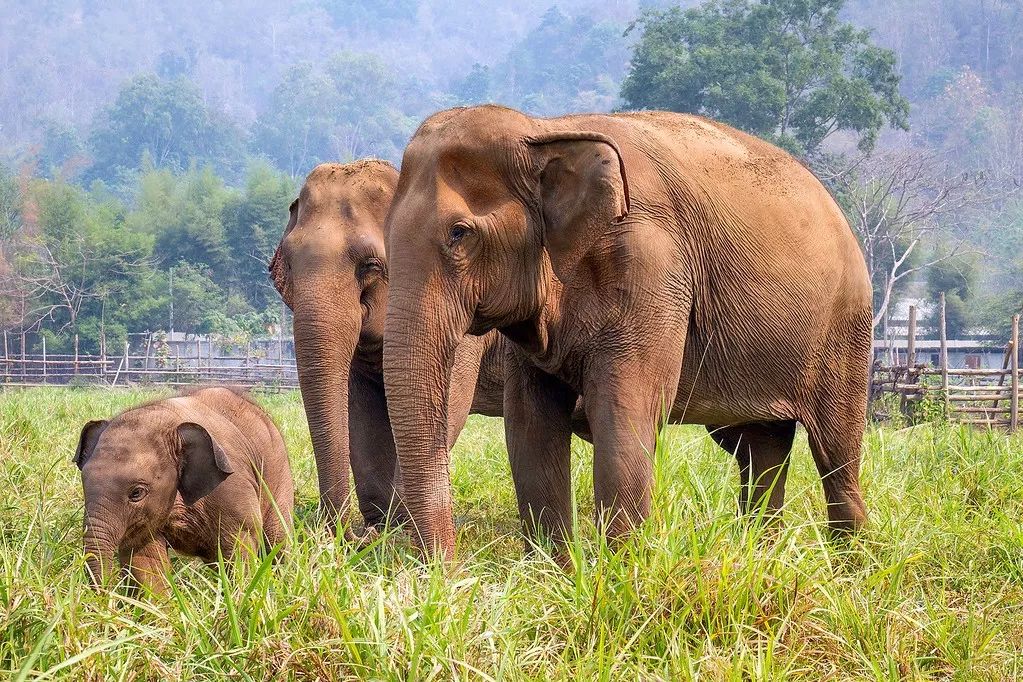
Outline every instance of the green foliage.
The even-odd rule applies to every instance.
[[[211,275],[208,266],[181,261],[169,268],[168,275],[173,278],[174,314],[174,330],[195,334],[208,334],[214,332],[217,325],[226,315],[227,302],[221,290]]]
[[[42,127],[42,139],[35,157],[35,163],[40,176],[51,178],[62,177],[67,178],[75,176],[87,162],[85,155],[85,146],[76,129],[56,121],[49,121]]]
[[[372,156],[397,161],[415,122],[404,114],[400,85],[393,73],[377,57],[341,52],[331,57],[322,68],[306,63],[295,65],[284,74],[271,95],[268,105],[254,124],[252,138],[253,149],[264,155],[294,178],[305,173],[317,164],[326,161],[350,161],[361,157]]]
[[[289,177],[257,163],[250,168],[244,190],[230,189],[208,167],[179,174],[151,167],[139,176],[139,187],[131,205],[126,205],[99,183],[89,192],[67,182],[36,180],[30,184],[26,203],[32,206],[31,221],[14,214],[18,223],[10,236],[1,240],[0,283],[11,292],[22,292],[27,302],[24,318],[13,296],[0,307],[0,320],[7,328],[39,327],[53,353],[71,349],[75,332],[79,334],[82,352],[98,352],[103,335],[111,348],[121,343],[128,332],[163,329],[169,325],[171,290],[174,296],[174,323],[176,331],[237,335],[265,333],[278,316],[277,297],[267,279],[266,265],[283,231],[295,187]]]
[[[4,165],[0,163],[0,246],[5,241],[11,238],[20,226],[23,200],[21,189],[15,175]]]
[[[960,337],[969,330],[973,323],[973,310],[972,306],[973,292],[978,273],[975,260],[968,256],[958,256],[938,262],[927,269],[927,292],[930,300],[937,300],[941,293],[945,293],[946,307],[946,330],[950,338]],[[940,322],[937,307],[929,323],[932,330],[937,332]]]
[[[157,167],[181,171],[197,161],[211,164],[221,174],[236,175],[242,156],[240,131],[222,115],[207,106],[200,91],[192,82],[182,78],[165,80],[152,75],[142,75],[134,78],[124,85],[112,106],[103,113],[95,124],[89,142],[94,159],[86,178],[97,178],[115,183],[142,166],[143,154]]]
[[[134,221],[156,237],[156,256],[164,267],[184,261],[213,273],[218,285],[228,285],[231,275],[231,255],[227,243],[224,222],[225,213],[231,194],[220,179],[208,168],[190,171],[181,176],[174,176],[168,171],[156,171],[163,174],[163,187],[167,192],[156,197],[146,195],[139,205],[139,210],[133,217]],[[149,211],[155,198],[156,210]]]
[[[908,128],[908,103],[899,93],[895,54],[872,44],[868,33],[838,19],[845,0],[778,0],[770,3],[751,0],[712,0],[690,10],[674,9],[643,14],[636,24],[644,32],[635,49],[629,72],[622,86],[622,97],[628,107],[661,109],[704,114],[776,142],[804,156],[813,156],[827,137],[840,130],[855,133],[863,150],[871,150],[883,125]]]
[[[474,63],[469,74],[455,84],[453,88],[453,94],[459,104],[466,105],[485,103],[490,100],[492,88],[490,68],[479,63]]]
[[[57,352],[71,350],[74,334],[78,333],[84,350],[97,350],[102,332],[115,341],[130,327],[149,324],[159,304],[153,285],[156,274],[150,261],[153,247],[153,237],[126,226],[126,209],[117,199],[95,196],[63,181],[36,181],[31,184],[29,198],[36,210],[36,222],[12,245],[17,255],[15,266],[32,298],[26,324],[41,323],[50,333],[50,348]]]
[[[173,557],[174,595],[165,600],[114,592],[94,593],[87,585],[81,542],[81,483],[70,456],[82,424],[169,392],[41,389],[0,393],[0,487],[13,493],[0,502],[0,672],[5,678],[90,679],[292,679],[709,680],[1014,679],[1021,669],[1019,613],[1023,597],[1023,462],[1021,437],[933,423],[908,429],[870,428],[865,437],[862,478],[871,523],[848,543],[827,538],[824,500],[804,435],[796,437],[783,526],[771,528],[736,514],[737,466],[699,427],[669,427],[652,456],[655,481],[649,520],[615,548],[601,541],[593,525],[592,448],[574,441],[571,474],[579,532],[568,574],[542,552],[524,556],[500,420],[472,416],[451,456],[453,498],[459,533],[459,558],[453,567],[419,563],[405,538],[394,532],[365,548],[330,538],[315,515],[316,480],[308,431],[297,392],[257,397],[278,424],[290,453],[299,507],[291,550],[274,558],[245,558],[215,566]]]
[[[236,193],[225,207],[226,240],[230,250],[232,288],[245,296],[251,307],[260,310],[278,301],[278,295],[267,278],[267,265],[283,233],[288,217],[288,206],[297,194],[295,183],[285,174],[276,171],[267,165],[257,164],[250,168],[243,193]]]
[[[610,22],[597,22],[585,13],[570,18],[553,6],[541,18],[539,24],[514,46],[506,58],[494,71],[493,86],[497,100],[536,115],[556,115],[579,110],[610,110],[617,101],[617,87],[622,77],[627,54],[620,38],[621,27]]]

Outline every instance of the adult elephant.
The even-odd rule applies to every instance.
[[[405,477],[404,500],[425,551],[452,556],[454,545],[446,431],[448,381],[462,334],[483,334],[496,329],[513,342],[505,386],[506,437],[519,506],[528,536],[540,531],[560,539],[570,529],[570,414],[580,394],[594,441],[594,483],[598,522],[611,537],[621,536],[649,513],[654,438],[663,419],[708,425],[715,440],[738,457],[743,485],[742,504],[776,508],[782,503],[788,457],[797,421],[803,423],[823,483],[832,527],[848,530],[865,523],[859,471],[871,336],[871,288],[859,248],[839,208],[819,181],[797,161],[770,144],[704,118],[660,112],[536,119],[506,108],[486,106],[440,112],[423,123],[407,147],[388,225],[392,300],[385,324],[384,373],[398,457]]]
[[[384,161],[368,160],[345,165],[324,163],[311,171],[290,210],[289,222],[268,268],[274,285],[294,315],[294,332],[299,381],[316,461],[321,508],[332,530],[342,526],[348,536],[349,474],[353,472],[359,508],[367,526],[381,526],[390,514],[400,516],[400,506],[396,504],[395,456],[382,377],[382,338],[388,293],[385,220],[399,175],[394,167]],[[447,405],[446,438],[452,442],[463,427],[469,411],[498,416],[502,413],[504,343],[496,333],[482,338],[468,338],[457,346],[450,390],[445,386]]]

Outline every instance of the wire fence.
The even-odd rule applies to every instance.
[[[196,384],[228,384],[268,390],[285,390],[299,387],[295,360],[278,353],[276,358],[253,352],[247,344],[244,354],[216,354],[214,344],[207,343],[204,351],[197,341],[194,354],[182,355],[172,352],[156,353],[148,342],[143,350],[133,351],[127,342],[121,353],[115,355],[65,354],[47,353],[44,341],[41,353],[25,353],[25,344],[12,344],[5,335],[3,354],[0,360],[0,384],[8,386],[33,386],[56,385],[82,386],[95,385],[112,387],[145,385],[182,386]]]

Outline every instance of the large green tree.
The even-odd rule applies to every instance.
[[[252,135],[252,147],[294,178],[298,177],[323,161],[349,161],[359,157],[372,156],[397,161],[416,121],[405,113],[404,86],[385,63],[373,56],[342,52],[334,55],[321,66],[306,63],[295,65],[284,74],[254,125]]]
[[[237,295],[241,297],[255,310],[261,311],[280,300],[267,277],[267,265],[282,235],[288,219],[288,206],[297,193],[291,178],[265,165],[255,165],[249,171],[243,193],[239,193],[227,204],[224,222],[231,259],[232,287]]]
[[[92,194],[67,183],[36,180],[30,185],[26,202],[31,208],[31,216],[8,243],[12,270],[6,280],[16,287],[26,302],[22,326],[40,329],[51,341],[51,349],[70,352],[77,334],[86,351],[98,351],[101,334],[114,341],[121,339],[128,328],[144,328],[153,322],[159,303],[153,280],[156,276],[151,260],[153,241],[151,236],[131,229],[126,222],[124,205],[112,197]]]
[[[662,109],[704,114],[776,142],[803,156],[813,156],[829,136],[841,130],[856,134],[861,150],[871,149],[884,125],[907,129],[908,103],[900,94],[895,54],[871,44],[869,32],[842,21],[839,16],[846,0],[712,0],[692,9],[645,13],[633,26],[642,29],[621,94],[628,108]]]
[[[142,75],[134,78],[122,88],[112,106],[96,118],[89,143],[94,162],[86,177],[115,181],[140,168],[146,157],[158,168],[185,170],[194,162],[211,164],[219,173],[232,177],[236,176],[243,161],[243,149],[240,131],[219,112],[207,106],[199,89],[184,77],[167,80],[151,75]]]

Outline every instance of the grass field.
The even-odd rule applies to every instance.
[[[360,551],[330,539],[315,522],[315,475],[298,394],[260,397],[282,428],[290,450],[299,494],[295,548],[280,562],[211,568],[175,559],[176,595],[163,603],[92,591],[87,585],[81,548],[81,488],[71,457],[81,425],[159,393],[57,389],[0,392],[0,677],[103,679],[443,679],[1012,679],[1023,675],[1023,439],[947,426],[873,429],[867,436],[863,480],[872,522],[851,544],[827,542],[821,489],[802,433],[797,439],[783,531],[755,529],[736,517],[737,467],[698,427],[668,428],[656,458],[657,482],[653,515],[639,533],[615,553],[601,546],[591,524],[592,496],[589,448],[576,442],[573,466],[579,514],[574,573],[566,574],[545,558],[524,558],[500,422],[473,416],[452,457],[460,561],[453,567],[420,564],[403,539],[390,537]]]

